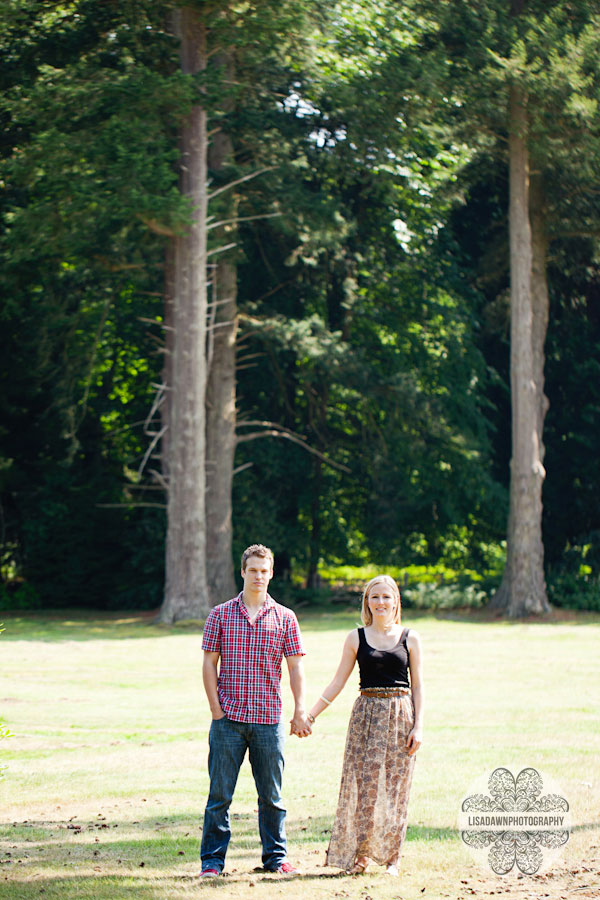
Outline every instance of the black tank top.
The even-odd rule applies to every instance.
[[[407,640],[409,629],[404,629],[395,647],[390,650],[379,650],[370,646],[366,640],[364,628],[358,628],[359,644],[357,655],[360,674],[360,689],[376,687],[409,687],[409,653],[407,645]]]

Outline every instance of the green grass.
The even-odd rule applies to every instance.
[[[255,794],[248,764],[244,763],[232,809],[233,835],[225,878],[207,884],[197,881],[202,814],[207,790],[206,760],[209,717],[200,677],[200,629],[159,627],[143,616],[71,614],[4,616],[6,630],[0,638],[0,716],[14,735],[0,741],[0,758],[7,767],[0,785],[0,900],[76,900],[188,900],[207,893],[220,898],[335,898],[366,899],[463,898],[503,893],[505,897],[592,897],[600,888],[600,741],[599,616],[569,613],[554,621],[517,623],[486,621],[483,613],[449,616],[412,613],[405,621],[420,631],[424,646],[427,705],[425,740],[417,761],[400,879],[387,879],[378,872],[354,879],[322,866],[335,808],[347,719],[357,689],[354,675],[341,697],[318,719],[311,739],[288,739],[285,782],[290,858],[303,866],[304,876],[290,880],[253,872],[260,861]],[[529,764],[556,778],[569,802],[575,827],[561,862],[546,877],[500,880],[476,867],[455,830],[459,806],[473,779],[501,764],[515,772]],[[319,695],[334,671],[346,632],[358,622],[356,611],[310,613],[301,618],[307,651],[306,666],[309,704]],[[286,717],[290,718],[291,700],[284,673]]]

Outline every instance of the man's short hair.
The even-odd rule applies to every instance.
[[[274,555],[271,549],[261,544],[252,544],[243,552],[241,560],[241,567],[242,571],[245,571],[247,561],[250,557],[254,556],[262,558],[269,559],[271,564],[271,571],[274,567]]]

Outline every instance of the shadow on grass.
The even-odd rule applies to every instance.
[[[0,824],[0,900],[125,900],[164,900],[168,896],[182,897],[195,896],[207,889],[227,897],[229,887],[241,898],[247,885],[266,886],[295,882],[305,886],[325,882],[334,883],[349,877],[342,871],[325,867],[323,862],[331,825],[331,815],[288,819],[288,835],[291,860],[302,850],[304,859],[313,852],[312,862],[305,864],[305,872],[298,876],[280,876],[260,871],[260,845],[255,813],[233,813],[232,818],[232,838],[225,877],[208,881],[199,881],[201,816],[181,815],[130,820],[98,816],[94,819],[76,824],[76,820],[33,820]],[[460,840],[457,830],[419,824],[408,828],[407,841],[434,844]],[[597,822],[576,826],[575,830],[598,829]]]
[[[146,883],[140,878],[104,876],[83,876],[75,873],[71,876],[40,877],[32,881],[0,881],[0,900],[62,900],[112,900],[125,900],[130,897],[139,900],[164,900],[165,894],[164,883]]]
[[[156,622],[158,611],[104,612],[76,609],[48,612],[0,612],[0,622],[4,622],[3,642],[23,640],[45,642],[109,640],[124,640],[195,634],[201,635],[203,627],[202,621],[181,622],[175,625],[164,625]],[[510,620],[484,608],[440,610],[408,609],[405,614],[408,626],[424,619],[431,619],[475,625],[489,624],[516,625],[522,624],[579,625],[600,624],[600,613],[555,609],[547,616]],[[359,609],[325,606],[298,613],[301,626],[304,631],[321,632],[333,629],[343,631],[360,625]]]
[[[156,622],[157,610],[149,612],[104,612],[70,609],[47,612],[0,612],[0,622],[4,622],[5,630],[2,636],[3,642],[23,640],[46,642],[107,640],[129,640],[135,638],[143,638],[202,633],[203,622],[195,621],[185,622],[174,625],[164,625]]]
[[[74,900],[130,900],[163,900],[170,894],[179,897],[196,897],[208,891],[224,897],[230,897],[232,888],[236,888],[236,896],[244,897],[244,888],[253,886],[265,888],[269,885],[279,888],[279,892],[295,883],[299,888],[324,881],[335,882],[352,877],[341,871],[325,870],[319,873],[290,876],[251,872],[235,875],[226,874],[222,877],[210,879],[201,879],[197,875],[166,875],[150,880],[139,874],[109,875],[87,875],[74,873],[66,876],[62,874],[48,877],[37,877],[33,880],[14,879],[9,881],[0,880],[0,900]]]
[[[66,609],[50,611],[0,612],[0,621],[5,627],[2,637],[3,642],[24,640],[54,643],[65,641],[121,640],[195,634],[202,635],[204,621],[192,620],[180,622],[174,625],[167,625],[157,622],[158,611],[110,612],[89,611],[84,609]],[[319,632],[334,629],[343,631],[360,625],[360,608],[345,609],[324,607],[319,609],[298,613],[302,630]]]
[[[211,882],[199,881],[202,816],[179,815],[164,817],[151,817],[133,821],[119,817],[101,816],[80,822],[77,818],[49,820],[40,819],[0,824],[0,900],[30,900],[34,898],[70,900],[124,900],[134,896],[139,900],[163,900],[169,894],[191,896],[207,888],[227,891],[227,886],[235,885],[242,891],[245,884],[288,882],[290,878],[259,870],[261,851],[256,814],[232,813],[232,839],[228,856],[226,877]],[[307,844],[319,844],[318,862],[323,861],[331,820],[331,816],[317,816],[306,820],[288,819],[288,834],[291,854]],[[336,878],[344,874],[327,870],[305,878]]]
[[[161,864],[167,862],[166,855],[175,863],[185,863],[199,857],[202,826],[201,800],[198,815],[156,816],[138,820],[126,820],[117,816],[98,816],[89,820],[71,819],[43,820],[29,819],[22,822],[0,822],[0,852],[15,850],[6,854],[11,861],[21,851],[31,863],[34,853],[44,852],[54,857],[55,863],[62,864],[68,862],[73,853],[93,859],[101,853],[111,855],[121,863],[126,860],[137,865],[150,866],[159,858]],[[333,817],[328,814],[300,819],[288,816],[286,824],[289,843],[299,845],[328,841]],[[256,852],[260,858],[260,844],[257,813],[233,813],[231,815],[231,849],[235,852]],[[38,857],[37,862],[43,863],[47,857]]]
[[[473,609],[423,610],[408,610],[405,617],[413,619],[418,618],[418,614],[427,617],[432,617],[440,621],[453,621],[468,625],[497,624],[512,626],[536,624],[543,625],[587,625],[600,624],[600,614],[596,612],[555,608],[547,615],[533,616],[515,619],[509,618],[494,610],[485,608]]]
[[[201,816],[181,815],[130,821],[102,816],[87,821],[69,820],[34,820],[0,824],[0,888],[5,881],[24,884],[33,881],[38,885],[45,880],[63,879],[62,870],[81,869],[80,877],[69,871],[63,873],[66,880],[81,877],[105,879],[140,878],[142,883],[155,878],[195,878],[200,867]],[[231,818],[232,837],[228,858],[228,869],[238,877],[251,875],[260,864],[261,849],[256,814],[234,813]],[[291,857],[302,851],[314,852],[323,861],[333,819],[331,814],[304,818],[288,818],[288,842]],[[442,842],[459,839],[455,829],[419,825],[408,827],[407,841]]]

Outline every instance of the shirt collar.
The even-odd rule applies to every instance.
[[[259,618],[267,609],[275,605],[274,599],[267,593],[265,602],[262,607],[258,614]],[[244,615],[248,615],[246,606],[243,600],[243,589],[235,599],[237,602],[240,610]]]

